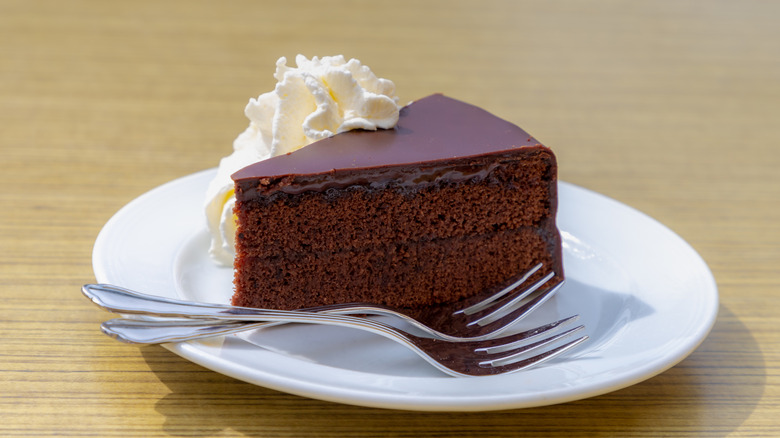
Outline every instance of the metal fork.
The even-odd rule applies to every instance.
[[[489,339],[497,336],[551,298],[562,286],[564,282],[552,283],[556,273],[551,272],[529,285],[524,285],[543,265],[539,264],[528,271],[511,280],[511,284],[495,293],[487,292],[468,300],[465,305],[461,302],[429,308],[425,313],[414,314],[414,318],[397,309],[376,304],[358,303],[338,304],[300,310],[310,312],[346,315],[374,315],[389,316],[411,325],[435,338],[452,341],[469,340],[473,341]],[[107,284],[93,284],[82,287],[83,293],[101,307],[117,313],[134,314],[150,314],[154,316],[174,316],[201,319],[217,318],[238,321],[253,319],[256,309],[213,304],[183,302],[162,297],[141,294],[131,290]]]
[[[586,340],[587,335],[555,347],[563,339],[585,328],[580,326],[529,344],[529,340],[576,320],[577,315],[524,332],[490,340],[456,342],[414,335],[404,330],[367,318],[299,311],[285,311],[214,305],[177,300],[142,294],[125,289],[100,285],[84,285],[82,292],[101,308],[117,313],[130,314],[152,319],[136,319],[120,318],[104,322],[101,327],[103,332],[123,342],[139,344],[174,342],[193,338],[194,333],[201,337],[222,335],[251,329],[267,323],[309,323],[345,326],[370,331],[406,346],[443,372],[455,376],[477,376],[515,372],[543,363],[568,351]],[[530,352],[548,346],[543,352],[528,358]]]
[[[374,333],[404,345],[441,371],[456,377],[481,376],[518,372],[541,364],[561,355],[587,340],[587,335],[557,346],[555,344],[585,328],[581,325],[534,342],[530,341],[578,319],[577,315],[519,333],[489,340],[460,342],[453,342],[413,335],[403,330],[366,318],[341,315],[330,315],[307,312],[281,311],[268,313],[261,319],[266,322],[324,324],[356,328]],[[218,327],[222,321],[190,319],[181,320],[171,319],[144,320],[119,318],[104,322],[101,327],[104,333],[120,341],[136,344],[145,344],[175,341],[170,332],[182,328],[188,333],[194,328]],[[241,330],[253,329],[254,323],[239,323]],[[529,355],[538,350],[544,350],[534,356]],[[158,336],[161,330],[169,336]],[[210,336],[226,334],[219,332]]]

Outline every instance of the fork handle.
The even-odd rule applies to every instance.
[[[87,284],[82,287],[82,293],[95,304],[103,309],[114,313],[144,315],[156,317],[167,317],[201,319],[214,319],[238,321],[262,321],[268,318],[298,317],[307,313],[325,313],[337,315],[382,314],[402,317],[404,316],[384,306],[364,303],[340,303],[290,311],[283,310],[254,308],[187,301],[140,293],[132,290],[109,284]]]
[[[289,311],[249,308],[215,304],[200,303],[144,294],[109,284],[87,284],[82,287],[82,293],[99,307],[114,313],[147,315],[152,316],[163,317],[255,321],[289,317],[296,318],[312,312],[308,311]]]
[[[144,294],[116,286],[105,284],[90,284],[82,286],[82,292],[99,307],[115,313],[144,315],[159,318],[179,318],[179,320],[166,323],[172,326],[189,319],[191,325],[197,325],[197,320],[205,324],[221,321],[267,323],[299,323],[332,325],[357,328],[406,343],[416,348],[413,341],[417,337],[384,323],[365,318],[335,314],[328,314],[312,311],[286,311],[267,309],[260,309],[191,302]],[[136,320],[136,325],[142,325],[144,320]],[[112,332],[107,335],[116,337]]]
[[[101,331],[105,334],[122,342],[134,344],[145,345],[188,341],[231,334],[279,324],[266,322],[216,321],[212,320],[164,321],[153,321],[118,318],[106,321],[101,324]]]

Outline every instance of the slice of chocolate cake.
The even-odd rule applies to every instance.
[[[351,131],[326,138],[294,152],[256,163],[234,173],[237,221],[234,305],[269,308],[292,309],[342,302],[370,302],[405,308],[415,308],[464,299],[509,281],[539,263],[545,264],[538,276],[554,271],[557,283],[563,279],[561,244],[555,221],[557,205],[557,167],[554,153],[520,128],[477,107],[440,95],[433,95],[404,106],[395,129],[371,131]]]

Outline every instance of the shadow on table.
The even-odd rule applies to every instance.
[[[142,348],[143,354],[152,371],[172,391],[156,403],[157,412],[165,416],[164,433],[174,436],[209,436],[232,431],[250,436],[359,436],[364,437],[423,436],[435,432],[441,436],[555,436],[569,434],[580,436],[625,436],[641,430],[656,435],[689,432],[694,435],[725,436],[739,427],[751,414],[763,394],[766,377],[763,357],[758,344],[736,315],[721,305],[719,317],[711,334],[693,354],[676,366],[660,375],[625,389],[601,396],[560,405],[518,410],[474,413],[423,413],[365,408],[312,400],[251,385],[202,368],[158,347]]]

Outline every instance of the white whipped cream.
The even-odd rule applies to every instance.
[[[398,99],[393,82],[375,76],[369,68],[356,59],[345,60],[342,55],[310,59],[298,54],[296,58],[297,67],[287,66],[284,56],[277,61],[274,77],[278,81],[274,90],[251,99],[244,110],[251,123],[234,141],[232,154],[222,159],[216,176],[207,189],[205,207],[207,222],[211,237],[210,255],[219,264],[231,267],[235,256],[234,243],[236,226],[233,208],[235,203],[233,182],[230,176],[235,172],[252,163],[297,150],[315,141],[354,129],[372,130],[393,128],[399,117]]]

